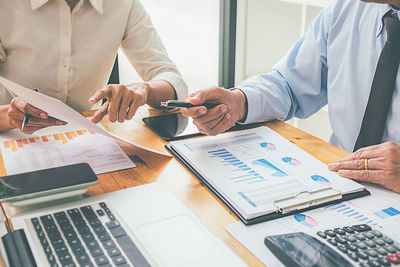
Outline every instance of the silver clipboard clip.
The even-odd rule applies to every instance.
[[[283,214],[290,212],[290,211],[303,209],[318,205],[324,203],[342,198],[342,192],[332,187],[327,187],[325,188],[314,191],[302,191],[293,196],[280,199],[273,202],[273,204],[277,210]]]

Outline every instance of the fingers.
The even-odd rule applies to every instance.
[[[66,125],[67,123],[61,120],[56,119],[52,117],[50,117],[47,119],[40,119],[33,117],[32,116],[26,126],[31,127],[43,127],[41,128],[52,126]]]
[[[94,115],[91,119],[92,122],[95,123],[99,123],[105,115],[107,115],[109,103],[109,101],[107,101],[96,111]]]
[[[208,135],[216,135],[228,129],[235,124],[235,120],[233,118],[231,114],[227,113],[227,107],[223,104],[209,110],[206,115],[198,117],[193,120],[195,125],[198,127],[199,131]]]
[[[232,127],[235,123],[235,122],[236,121],[232,120],[232,116],[230,114],[226,114],[220,122],[213,128],[211,130],[209,133],[209,135],[216,135],[227,130]]]
[[[119,108],[118,115],[118,121],[122,123],[123,122],[124,122],[127,116],[127,114],[130,104],[131,100],[129,95],[129,91],[125,91],[123,94],[121,101],[121,104]]]
[[[115,122],[117,119],[119,108],[121,103],[121,99],[124,92],[122,91],[124,90],[123,86],[118,86],[116,89],[114,86],[108,109],[108,117],[110,122]]]
[[[24,115],[22,115],[22,118],[17,120],[11,121],[13,122],[13,126],[17,128],[22,132],[26,134],[30,134],[40,129],[41,129],[52,126],[57,126],[66,125],[67,123],[63,121],[50,117],[47,119],[39,119],[35,117],[31,117],[28,122],[24,127],[22,130],[23,118]]]
[[[227,111],[227,109],[226,105],[222,104],[219,105],[213,108],[207,110],[206,114],[205,114],[201,116],[195,117],[195,120],[198,124],[203,125],[216,119],[222,115],[225,115]]]
[[[181,114],[187,117],[191,117],[196,118],[203,115],[207,113],[207,108],[204,106],[197,106],[199,107],[185,108],[181,108]]]
[[[48,118],[48,114],[45,112],[39,109],[34,107],[25,101],[21,98],[17,97],[12,100],[10,104],[11,109],[14,109],[19,111],[24,114],[29,114],[33,116],[39,118],[46,119]]]
[[[99,90],[95,92],[95,93],[91,98],[90,96],[89,101],[91,104],[95,104],[104,98],[108,98],[107,99],[111,98],[111,88],[110,86],[106,86],[108,87]]]
[[[66,122],[50,117],[49,117],[47,113],[41,110],[36,108],[29,104],[21,98],[17,97],[12,100],[10,104],[10,107],[7,114],[9,118],[12,125],[17,128],[21,130],[23,133],[30,134],[40,129],[51,126],[61,125],[65,125]],[[31,115],[28,122],[24,124],[24,128],[22,129],[23,122],[26,115]]]
[[[380,145],[376,145],[362,148],[344,158],[340,161],[346,161],[358,159],[363,159],[368,158],[368,159],[372,158],[376,158],[381,156],[382,154],[382,150],[384,149],[384,145],[386,144],[378,144]]]
[[[339,170],[338,172],[339,176],[343,177],[357,180],[362,181],[374,183],[379,183],[379,181],[385,174],[385,172],[381,170]]]
[[[97,91],[88,101],[94,104],[103,98],[107,98],[109,103],[106,111],[104,107],[100,108],[95,114],[91,121],[95,123],[100,122],[103,117],[107,114],[110,122],[123,122],[127,119],[131,119],[135,113],[138,107],[146,103],[149,92],[151,88],[149,84],[143,83],[134,83],[126,86],[124,85],[108,85],[106,89],[102,89]]]
[[[20,130],[25,134],[32,134],[37,131],[42,129],[46,127],[33,127],[27,126],[29,127],[25,127],[24,130]]]
[[[197,91],[189,95],[189,102],[194,105],[198,105],[202,104],[206,102],[212,102],[219,99],[227,90],[223,88],[217,87],[214,86],[206,89]]]
[[[132,101],[129,107],[129,108],[126,119],[129,120],[131,120],[136,112],[140,105],[137,101]]]
[[[365,168],[365,158],[360,160],[341,161],[334,163],[332,163],[328,165],[328,169],[332,171],[338,171],[342,169],[353,170],[364,170]],[[373,158],[372,159],[368,159],[368,169],[380,169],[380,160]]]
[[[197,120],[193,120],[193,123],[196,125],[200,132],[209,135],[216,135],[211,133],[212,129],[213,129],[224,119],[225,115],[226,114],[220,114],[219,116],[214,119],[203,124],[200,124]]]

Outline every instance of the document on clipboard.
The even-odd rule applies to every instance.
[[[340,177],[334,172],[329,171],[326,165],[287,140],[274,131],[264,125],[258,128],[222,134],[214,137],[205,137],[171,142],[167,147],[171,153],[175,156],[191,171],[215,194],[246,224],[251,224],[277,218],[295,213],[301,210],[311,209],[332,203],[370,194],[364,186],[352,180]]]

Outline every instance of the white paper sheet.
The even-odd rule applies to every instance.
[[[56,118],[69,123],[80,128],[90,130],[98,133],[110,138],[113,138],[130,144],[136,147],[150,151],[161,155],[170,157],[169,154],[152,149],[144,147],[124,138],[118,136],[111,133],[100,127],[88,120],[78,112],[73,109],[66,104],[61,101],[57,99],[32,90],[15,83],[0,76],[0,83],[9,90],[16,95],[22,98],[27,102],[33,106],[37,108],[47,112],[49,116]]]
[[[176,150],[213,186],[247,219],[256,217],[276,211],[273,201],[294,196],[298,193],[304,191],[312,192],[323,188],[332,187],[339,190],[344,194],[364,190],[363,186],[351,180],[343,178],[328,170],[326,165],[290,142],[268,127],[261,127],[253,129],[223,134],[215,137],[207,137],[171,142],[172,147]]]
[[[67,125],[46,128],[38,131],[32,135],[25,135],[16,129],[4,132],[0,132],[0,148],[3,158],[5,169],[8,175],[26,172],[84,162],[88,163],[97,175],[98,174],[136,167],[135,165],[113,139],[105,137],[95,132],[85,129],[77,128]]]
[[[250,226],[247,226],[240,222],[234,223],[225,227],[225,229],[261,261],[268,266],[284,266],[264,244],[264,238],[269,235],[276,235],[297,232],[305,232],[311,235],[315,235],[317,231],[350,225],[366,223],[372,227],[383,232],[396,241],[400,242],[400,194],[394,192],[377,186],[368,186],[367,189],[371,192],[370,196],[364,197],[334,205],[329,206],[303,213],[299,215],[287,217]]]

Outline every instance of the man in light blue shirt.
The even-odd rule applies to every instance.
[[[400,16],[400,0],[366,0],[362,2],[354,0],[336,0],[319,14],[306,33],[293,47],[283,59],[279,61],[270,73],[257,75],[246,80],[238,85],[238,90],[230,90],[214,87],[196,92],[190,95],[189,99],[192,104],[200,104],[206,102],[220,103],[215,108],[207,110],[204,106],[181,110],[184,115],[193,117],[195,123],[201,132],[214,135],[226,130],[238,121],[246,123],[266,121],[275,119],[287,120],[293,117],[305,118],[313,114],[329,103],[329,113],[333,134],[331,138],[332,143],[349,151],[362,146],[357,146],[356,142],[361,134],[362,125],[369,115],[375,113],[375,108],[366,113],[367,103],[374,104],[374,99],[368,101],[380,57],[388,37],[387,28],[384,18],[389,15],[397,23]],[[397,61],[396,69],[392,68],[394,76],[391,97],[385,117],[380,140],[376,145],[363,147],[337,163],[330,164],[329,168],[342,176],[381,184],[400,193],[400,82]],[[372,130],[370,125],[366,126],[368,131]]]

